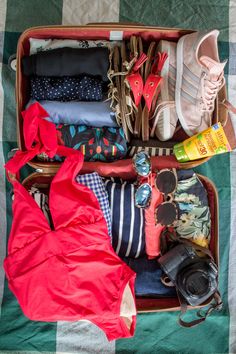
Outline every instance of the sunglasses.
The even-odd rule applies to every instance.
[[[156,223],[166,226],[171,226],[178,217],[178,210],[176,205],[173,201],[173,194],[176,189],[178,180],[177,179],[177,175],[175,169],[164,169],[154,174],[154,184],[156,189],[162,194],[164,198],[164,202],[158,205],[155,211],[155,215]],[[141,151],[134,156],[133,161],[134,168],[138,176],[140,177],[138,181],[138,187],[135,193],[135,203],[136,207],[142,208],[146,208],[150,206],[152,195],[152,170],[151,161],[149,155],[145,151]],[[147,182],[144,182],[144,179],[147,179]]]

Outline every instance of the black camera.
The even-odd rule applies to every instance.
[[[178,244],[162,256],[158,260],[162,269],[173,283],[184,298],[191,306],[196,306],[203,303],[217,291],[218,280],[218,270],[216,265],[211,258],[201,257],[198,255],[194,247],[184,244]]]

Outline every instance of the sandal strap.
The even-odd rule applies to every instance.
[[[150,112],[152,104],[155,94],[163,79],[159,76],[154,74],[150,74],[147,79],[143,90],[143,96],[148,109],[148,112]]]
[[[139,72],[140,67],[144,64],[144,62],[148,59],[146,54],[142,53],[138,59],[135,63],[130,74],[128,75],[127,75],[126,79],[129,83],[132,93],[133,93],[135,105],[138,107],[138,106],[140,103],[143,92],[143,80],[141,75]]]
[[[143,96],[145,100],[149,113],[151,109],[152,103],[155,105],[156,102],[154,102],[157,98],[157,90],[161,83],[163,79],[160,75],[161,71],[168,56],[167,53],[159,53],[158,51],[157,57],[156,57],[152,66],[150,75],[147,77],[143,92]]]

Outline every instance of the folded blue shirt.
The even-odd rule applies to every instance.
[[[92,127],[118,127],[115,116],[115,113],[111,111],[110,102],[106,101],[96,102],[72,101],[68,102],[64,102],[41,100],[43,101],[38,101],[47,112],[49,116],[48,120],[56,124],[67,124],[84,125]],[[27,105],[27,108],[33,103],[37,101],[31,99]]]

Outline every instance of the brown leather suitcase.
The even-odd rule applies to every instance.
[[[29,99],[29,83],[27,78],[23,74],[21,68],[22,57],[29,54],[29,38],[59,38],[82,39],[104,39],[109,40],[110,38],[129,39],[131,35],[137,35],[142,37],[143,41],[148,41],[164,39],[175,41],[184,34],[194,32],[186,30],[166,28],[151,27],[139,25],[99,23],[100,24],[90,24],[86,26],[58,26],[36,27],[27,29],[21,36],[18,43],[17,52],[17,71],[16,88],[18,145],[20,149],[25,150],[21,111],[23,111]],[[126,159],[111,163],[97,162],[85,162],[82,171],[84,173],[96,171],[103,176],[117,176],[127,179],[131,179],[136,176],[130,159]],[[216,189],[213,183],[207,177],[198,175],[202,182],[207,189],[211,213],[211,237],[210,248],[215,258],[217,265],[219,265],[218,234],[218,198]],[[48,187],[53,176],[59,167],[61,163],[53,162],[42,162],[35,159],[29,162],[30,166],[37,170],[27,177],[22,183],[27,187],[34,185],[43,188]],[[171,298],[136,298],[138,312],[168,311],[180,309],[179,301],[177,297]],[[209,158],[183,163],[178,163],[173,156],[160,156],[152,158],[152,163],[153,169],[158,169],[170,167],[185,169],[194,167],[208,160]],[[214,122],[220,121],[223,125],[228,124],[228,113],[226,108],[223,103],[226,98],[226,89],[224,86],[218,94],[214,116]],[[206,303],[200,306],[205,306]]]

